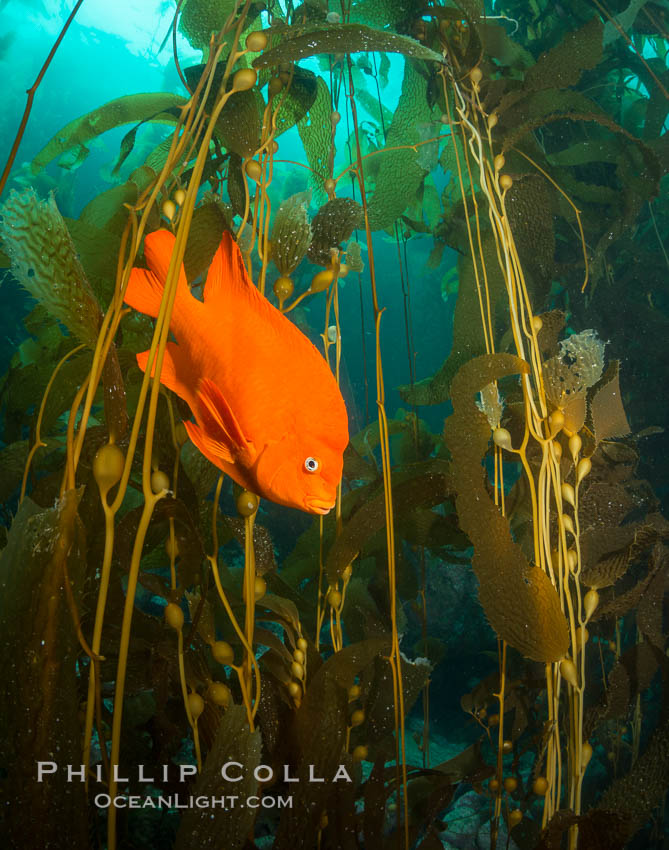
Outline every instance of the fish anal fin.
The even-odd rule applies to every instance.
[[[233,411],[216,384],[208,378],[203,378],[198,385],[197,395],[202,421],[208,431],[213,434],[218,431],[223,436],[223,441],[229,445],[235,454],[248,451],[250,446]]]
[[[161,383],[187,401],[192,400],[192,394],[188,389],[186,384],[188,373],[188,366],[178,345],[172,342],[168,342],[165,350],[160,377]],[[138,366],[142,371],[146,371],[150,352],[149,350],[136,354]],[[155,375],[155,362],[151,376]]]

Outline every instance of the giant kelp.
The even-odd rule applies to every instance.
[[[573,21],[542,2],[533,16],[513,0],[420,6],[399,0],[360,0],[340,15],[315,2],[282,8],[185,0],[173,24],[203,53],[204,64],[182,69],[183,95],[131,94],[69,122],[37,155],[32,170],[80,165],[89,142],[108,129],[132,123],[109,170],[118,183],[90,198],[78,218],[66,218],[33,192],[10,195],[3,206],[2,246],[12,276],[39,301],[2,383],[3,495],[13,514],[0,560],[8,680],[2,714],[13,718],[3,742],[17,804],[6,815],[11,843],[25,847],[26,812],[39,813],[44,847],[55,830],[84,847],[88,824],[112,850],[143,836],[153,846],[250,846],[346,848],[381,843],[439,848],[471,797],[492,845],[502,846],[508,830],[520,847],[590,846],[596,835],[635,835],[667,788],[666,730],[653,708],[666,667],[663,617],[666,526],[651,487],[641,476],[641,389],[631,384],[611,301],[664,328],[653,298],[633,293],[635,251],[640,241],[650,277],[667,210],[653,199],[666,168],[664,70],[647,53],[659,44],[660,29],[633,4],[617,19],[635,38],[629,50],[605,14],[579,4]],[[357,342],[374,347],[377,418],[351,436],[335,511],[308,524],[232,485],[187,441],[184,403],[135,365],[138,350],[160,359],[168,340],[171,299],[180,262],[196,295],[224,230],[237,237],[254,282],[317,340],[340,383]],[[450,690],[464,664],[463,641],[441,599],[451,568],[471,565],[489,629],[464,595],[466,628],[497,645],[496,672],[486,673],[460,704],[480,738],[436,767],[434,693],[448,661]],[[136,758],[148,766],[193,760],[200,774],[185,786],[192,795],[256,794],[267,807],[172,812],[100,816],[93,795],[137,792],[114,776]],[[143,265],[143,236],[161,226],[175,232],[175,258],[156,323],[122,308],[130,268]],[[454,303],[453,346],[436,374],[418,381],[412,300],[417,294]],[[399,390],[411,409],[387,414],[386,318],[395,274],[400,277],[409,382]],[[39,798],[26,771],[54,749],[93,768],[86,786],[50,784]],[[127,165],[148,122],[167,134],[133,171]],[[458,254],[439,285],[415,266],[425,236],[433,241],[427,269],[441,273],[447,247]],[[418,407],[452,402],[443,433]],[[224,783],[217,768],[228,759],[243,764],[241,784]],[[353,327],[343,299],[357,286],[361,301],[360,325]],[[296,126],[301,151],[285,163],[282,134]],[[391,76],[402,87],[394,110],[381,102]],[[182,784],[160,778],[151,793],[169,794]],[[274,769],[273,783],[252,775],[261,762]],[[268,811],[292,790],[293,808]],[[341,766],[352,781],[330,782]],[[467,846],[483,839],[471,825]],[[253,357],[253,339],[239,356]]]

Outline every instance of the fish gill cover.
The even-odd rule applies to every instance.
[[[369,848],[647,848],[666,844],[665,796],[669,780],[666,592],[667,424],[669,83],[666,5],[662,3],[366,0],[344,4],[180,0],[137,11],[86,4],[11,0],[0,4],[8,24],[0,43],[12,128],[3,124],[0,214],[0,282],[3,299],[0,394],[0,579],[2,847],[18,848]]]

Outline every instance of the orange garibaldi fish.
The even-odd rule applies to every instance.
[[[323,515],[334,506],[348,438],[347,412],[341,393],[325,360],[308,338],[264,297],[249,279],[240,251],[230,233],[226,232],[212,261],[204,288],[203,303],[191,294],[182,265],[170,325],[176,343],[168,342],[159,380],[187,402],[197,423],[185,422],[189,438],[209,460],[245,488],[276,503]],[[128,306],[155,318],[158,314],[175,239],[169,231],[159,230],[146,235],[144,250],[149,269],[133,268],[125,297]],[[149,351],[136,355],[140,369],[146,370]]]

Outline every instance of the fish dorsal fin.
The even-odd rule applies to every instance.
[[[226,445],[233,456],[243,454],[248,455],[253,448],[245,436],[234,413],[216,384],[208,378],[204,378],[198,383],[197,397],[201,421],[209,435]]]
[[[210,266],[205,285],[203,295],[205,303],[209,301],[218,299],[225,295],[231,282],[239,282],[252,287],[239,246],[229,231],[224,231],[219,246],[215,253]]]
[[[211,263],[204,289],[203,295],[204,303],[224,299],[228,302],[226,306],[230,307],[230,300],[244,299],[248,306],[258,313],[266,316],[275,322],[277,313],[269,302],[259,291],[250,278],[239,246],[228,230],[223,235],[219,246]]]

